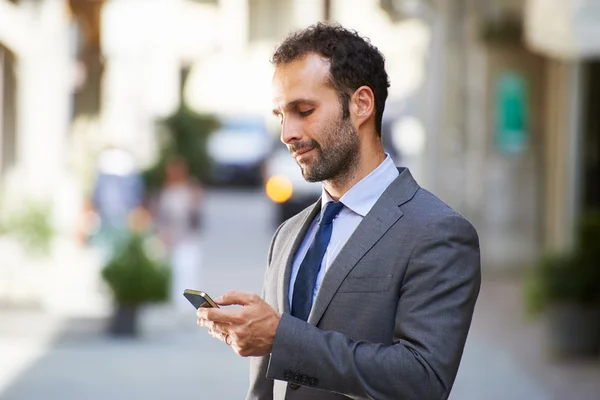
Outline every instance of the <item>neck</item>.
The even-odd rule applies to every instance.
[[[335,201],[339,201],[342,196],[356,184],[378,167],[385,159],[386,156],[380,141],[378,139],[378,145],[372,146],[363,146],[356,166],[346,173],[327,181],[323,181],[323,185],[327,192]]]

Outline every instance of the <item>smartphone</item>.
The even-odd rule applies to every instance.
[[[185,289],[183,294],[188,300],[196,309],[203,307],[209,307],[220,308],[209,295],[202,291],[193,290],[189,289]]]

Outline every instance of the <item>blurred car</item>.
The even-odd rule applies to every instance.
[[[210,183],[217,185],[234,185],[260,187],[263,183],[263,170],[265,161],[272,148],[274,140],[268,131],[262,118],[241,116],[221,118],[221,127],[210,135],[207,145],[207,149],[210,162]]]
[[[277,147],[265,163],[265,191],[267,195],[276,207],[276,220],[277,226],[283,222],[317,201],[321,195],[322,185],[318,182],[314,183],[306,182],[302,175],[300,168],[285,146],[281,147]]]

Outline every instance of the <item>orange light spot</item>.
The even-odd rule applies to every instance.
[[[287,201],[291,198],[293,191],[293,186],[290,180],[282,176],[273,176],[268,179],[266,184],[265,189],[267,195],[273,202],[278,203],[283,203]]]

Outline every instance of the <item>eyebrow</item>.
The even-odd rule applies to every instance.
[[[317,102],[313,100],[307,99],[297,99],[286,104],[282,109],[287,110],[297,108],[301,105],[309,105],[313,106],[317,104]],[[279,108],[274,108],[272,111],[275,116],[277,116],[281,113]]]

